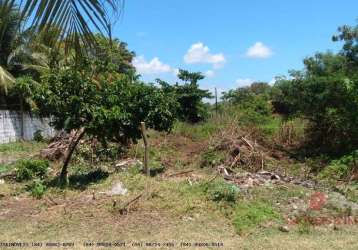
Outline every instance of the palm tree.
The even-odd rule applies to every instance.
[[[18,28],[21,23],[21,14],[17,11],[16,6],[11,6],[0,0],[0,90],[6,93],[8,89],[15,80],[14,75],[10,72],[15,69],[13,68],[11,57],[18,42]]]
[[[39,42],[42,42],[33,38],[36,37],[41,37],[37,33],[35,37],[33,30],[28,29],[22,33],[19,28],[22,22],[21,14],[16,6],[11,6],[4,4],[4,1],[0,0],[0,77],[0,92],[6,95],[15,81],[15,78],[20,76],[29,74],[34,76],[44,71],[49,69],[47,55],[37,48],[41,47],[46,45]]]
[[[11,5],[15,5],[15,2],[19,2],[22,15],[23,18],[27,18],[32,27],[36,27],[40,30],[45,30],[49,27],[58,27],[57,41],[66,41],[66,45],[67,51],[70,47],[78,49],[75,51],[80,51],[81,44],[88,48],[92,47],[96,44],[93,34],[96,31],[111,37],[111,23],[110,17],[119,13],[123,6],[123,0],[20,0],[2,0]]]

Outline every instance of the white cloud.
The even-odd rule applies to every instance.
[[[170,66],[160,61],[158,57],[154,57],[151,61],[147,61],[143,56],[134,57],[133,64],[137,70],[140,74],[156,74],[174,72],[175,70]]]
[[[214,76],[215,74],[216,73],[212,70],[209,70],[205,72],[204,75],[209,78]]]
[[[271,85],[271,86],[275,84],[276,80],[276,78],[272,78],[270,82],[269,80],[269,85]]]
[[[246,53],[246,56],[252,58],[256,58],[263,59],[268,58],[273,55],[273,54],[272,50],[261,42],[257,42],[249,48],[248,49]]]
[[[188,51],[187,52],[184,56],[184,59],[185,63],[189,64],[202,63],[206,63],[211,64],[216,68],[222,67],[226,60],[223,54],[221,53],[216,54],[212,54],[210,53],[210,49],[201,42],[197,42],[199,43],[192,44]]]
[[[251,85],[254,81],[254,80],[247,78],[243,79],[238,79],[236,80],[236,84],[240,87],[247,86]]]

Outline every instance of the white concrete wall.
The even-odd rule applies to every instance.
[[[21,139],[21,116],[19,112],[15,111],[4,110],[0,110],[0,144],[5,143],[16,141]],[[55,130],[49,126],[50,119],[46,118],[47,119],[41,119],[34,116],[29,116],[31,115],[25,112],[24,119],[24,139],[29,140],[33,139],[34,133],[39,129],[44,137],[50,137],[55,135]]]

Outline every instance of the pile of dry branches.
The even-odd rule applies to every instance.
[[[225,151],[229,154],[224,165],[230,168],[240,167],[251,172],[256,172],[260,170],[264,169],[265,163],[270,158],[270,153],[268,149],[259,144],[257,139],[255,139],[255,131],[244,131],[237,128],[233,128],[229,129],[224,129],[212,140],[212,144],[214,150]]]
[[[50,143],[47,147],[47,148],[41,150],[40,153],[41,158],[47,159],[52,161],[56,161],[63,160],[65,156],[67,150],[71,142],[75,140],[78,136],[78,130],[74,130],[69,133],[67,133],[63,131],[58,132],[54,138],[52,138]]]

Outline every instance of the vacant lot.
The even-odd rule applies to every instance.
[[[327,207],[317,214],[311,214],[307,209],[311,195],[317,191],[330,192],[322,188],[308,188],[301,184],[268,182],[264,185],[254,185],[247,188],[243,185],[234,186],[217,174],[216,168],[199,168],[210,142],[204,132],[199,137],[193,138],[186,129],[186,133],[178,132],[172,135],[167,135],[153,132],[150,137],[152,148],[150,156],[153,168],[158,170],[154,177],[142,176],[139,164],[125,165],[119,169],[114,163],[104,162],[95,166],[83,168],[77,164],[71,166],[70,186],[64,190],[51,182],[59,168],[55,163],[51,164],[46,192],[40,199],[33,198],[28,188],[31,182],[17,182],[10,178],[5,178],[5,183],[0,184],[0,220],[1,242],[74,242],[76,249],[92,248],[88,244],[125,242],[127,247],[142,249],[138,244],[160,243],[156,249],[177,248],[185,247],[197,250],[196,242],[201,244],[202,249],[352,249],[358,249],[356,238],[358,231],[357,225],[326,223],[314,225],[301,221],[291,222],[290,217],[303,218],[307,216],[325,216],[329,218],[348,216],[347,212],[336,207]],[[33,156],[44,144],[33,144],[32,150],[28,148],[29,143],[4,146],[3,153],[16,149],[16,154]],[[141,159],[143,148],[140,144],[130,150],[128,157]],[[119,185],[128,192],[123,195],[115,195],[111,192]],[[6,172],[11,171],[12,164],[6,166]],[[206,245],[215,243],[219,245]]]

